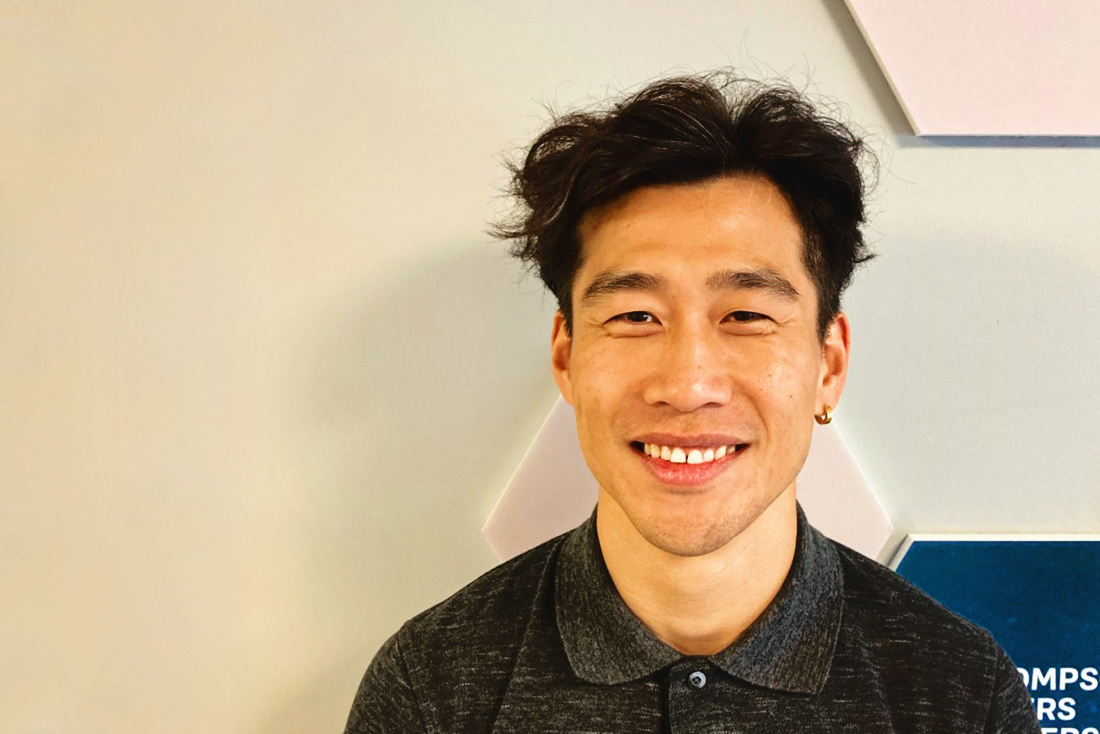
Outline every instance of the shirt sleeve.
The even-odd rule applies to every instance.
[[[997,668],[988,720],[984,732],[986,734],[1041,734],[1041,728],[1031,702],[1030,695],[1014,664],[1005,652],[997,645]]]
[[[397,637],[395,634],[381,647],[368,668],[361,683],[350,712],[345,734],[427,734],[415,693],[412,687]]]

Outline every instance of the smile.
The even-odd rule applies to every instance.
[[[707,485],[732,466],[749,448],[749,443],[734,443],[738,440],[730,436],[694,437],[688,441],[683,441],[689,445],[678,445],[673,436],[664,437],[657,433],[647,441],[632,441],[631,447],[641,459],[644,455],[643,464],[662,484],[686,489]]]
[[[702,448],[682,447],[645,443],[640,444],[645,455],[675,464],[698,464],[709,463],[722,458],[728,454],[735,453],[739,446],[734,445],[728,446],[723,445],[716,448]]]

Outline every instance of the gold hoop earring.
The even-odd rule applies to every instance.
[[[826,404],[822,414],[814,416],[816,421],[820,425],[827,425],[833,420],[833,407]]]

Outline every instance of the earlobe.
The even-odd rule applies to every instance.
[[[563,314],[559,310],[554,317],[552,333],[551,356],[553,377],[563,397],[570,405],[574,405],[571,383],[571,374],[570,367],[572,338],[566,326]]]
[[[846,381],[850,350],[850,325],[846,315],[841,311],[834,319],[825,338],[823,345],[819,394],[817,410],[821,413],[825,404],[834,408],[838,403]]]

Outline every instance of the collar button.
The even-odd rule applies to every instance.
[[[707,682],[706,675],[701,671],[694,671],[688,675],[688,681],[694,688],[699,689],[704,688]]]

